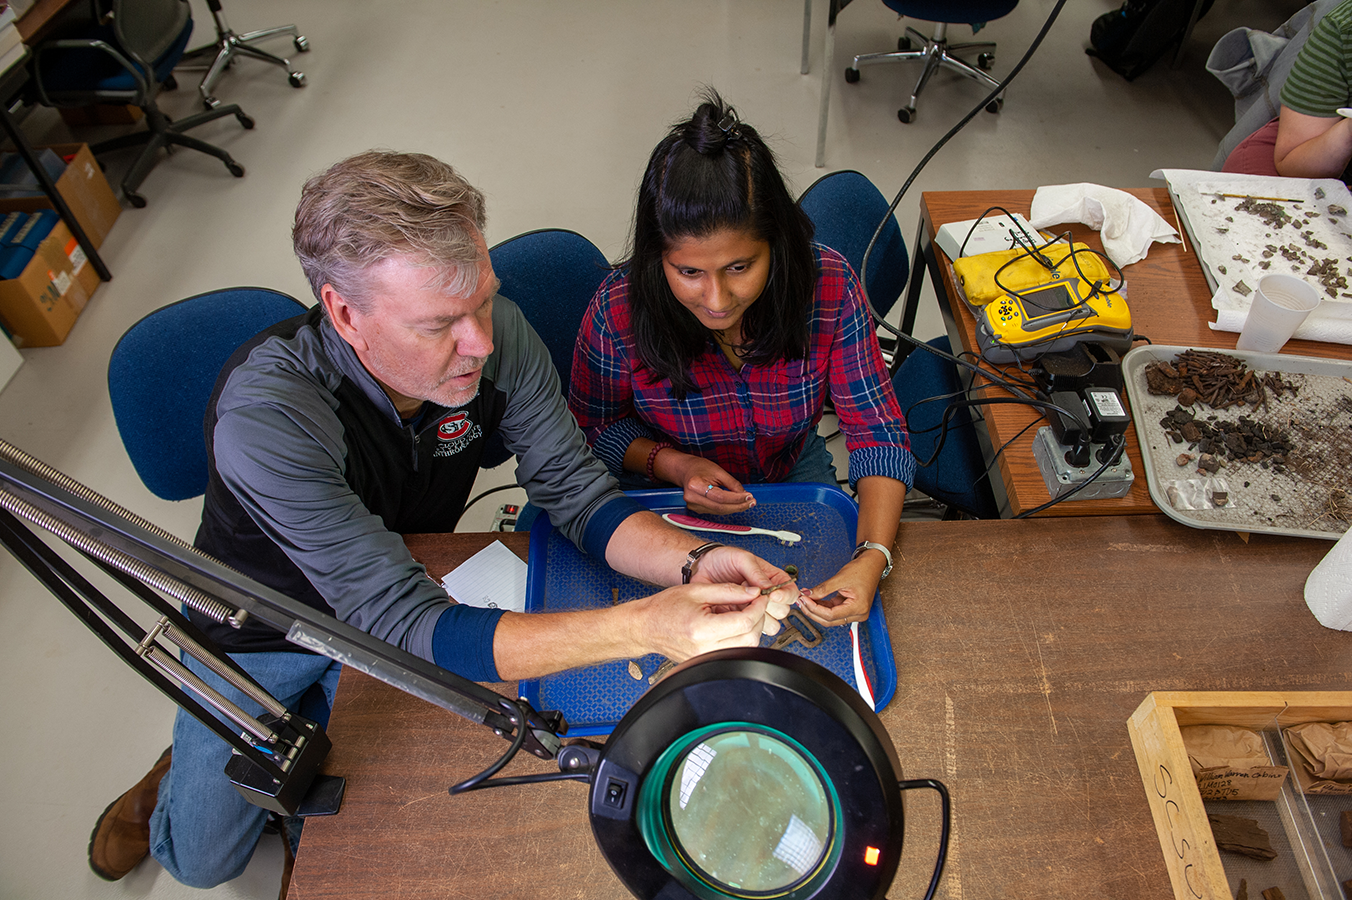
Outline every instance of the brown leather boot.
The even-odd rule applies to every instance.
[[[100,816],[91,835],[88,852],[90,867],[100,878],[111,881],[121,879],[149,854],[149,820],[157,802],[159,785],[170,766],[172,746],[166,750],[148,773],[133,787],[111,803]]]

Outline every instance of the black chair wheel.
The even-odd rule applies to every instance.
[[[860,73],[858,69],[851,67],[847,67],[845,70],[845,79],[847,83],[857,83],[860,79]]]
[[[234,177],[240,178],[245,175],[245,168],[241,165],[235,162],[231,162],[226,164],[229,171]]]
[[[913,121],[915,114],[915,109],[911,107],[904,107],[898,110],[897,114],[899,121],[907,125]]]
[[[912,49],[912,43],[910,37],[904,34],[903,36],[899,37],[897,43],[897,50],[903,52],[908,51]]]
[[[236,114],[236,118],[243,128],[247,130],[251,130],[255,127],[256,123],[254,119],[242,111],[237,113]]]
[[[990,53],[980,53],[977,59],[977,64],[980,69],[987,71],[991,70],[994,60],[994,56]]]
[[[296,37],[293,42],[295,47],[298,52],[308,52],[310,48],[308,40],[305,36],[301,35]]]
[[[299,72],[293,72],[288,75],[289,83],[295,88],[303,87],[306,83],[306,78],[304,74]]]
[[[1003,104],[1003,99],[996,99],[986,104],[985,109],[988,113],[995,114],[1001,111]]]
[[[176,79],[172,73],[170,73],[161,84],[162,89],[168,91],[176,90],[178,86]]]
[[[124,190],[124,195],[134,208],[142,208],[146,207],[147,203],[146,199],[138,193],[130,191]]]

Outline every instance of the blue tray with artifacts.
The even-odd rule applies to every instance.
[[[743,514],[703,518],[723,524],[742,525],[801,534],[801,541],[789,542],[765,535],[697,532],[700,536],[745,549],[781,568],[793,563],[798,569],[798,584],[809,587],[831,576],[848,561],[854,549],[858,510],[853,500],[841,490],[826,485],[796,483],[748,486],[758,505]],[[541,512],[531,529],[526,594],[527,612],[556,612],[604,607],[651,595],[658,589],[613,571],[602,561],[585,555],[552,527],[547,515]],[[561,711],[569,725],[569,736],[607,735],[650,686],[650,681],[667,659],[657,653],[630,660],[619,660],[520,682],[520,694],[537,709]],[[868,620],[857,629],[859,656],[879,713],[896,693],[896,669],[882,604],[876,595]],[[820,628],[821,642],[809,648],[799,641],[782,648],[824,665],[851,685],[856,685],[854,650],[850,627]],[[688,514],[678,490],[630,492],[632,498],[659,514]],[[765,635],[761,646],[770,646],[775,638]]]

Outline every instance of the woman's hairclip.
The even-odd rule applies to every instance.
[[[734,112],[728,110],[716,125],[724,134],[728,140],[732,140],[740,138],[739,122]]]

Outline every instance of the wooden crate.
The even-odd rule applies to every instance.
[[[1189,764],[1179,728],[1195,725],[1235,725],[1266,732],[1308,722],[1352,721],[1352,692],[1156,692],[1149,694],[1128,721],[1128,729],[1174,891],[1175,900],[1233,900],[1219,853],[1214,843],[1205,808]],[[1325,894],[1326,890],[1311,890],[1313,896]],[[1341,891],[1326,895],[1339,898]]]

